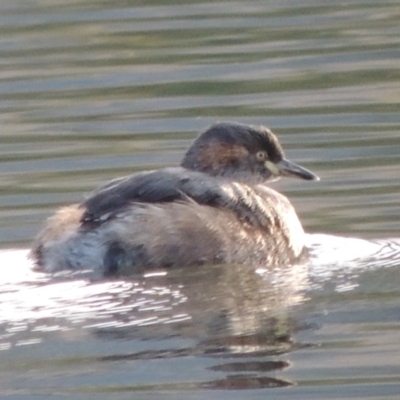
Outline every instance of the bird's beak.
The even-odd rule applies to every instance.
[[[274,176],[278,177],[285,176],[298,178],[306,180],[313,180],[317,181],[321,179],[316,175],[310,171],[296,164],[285,159],[283,159],[276,163],[269,161],[265,163],[266,168],[270,170]]]

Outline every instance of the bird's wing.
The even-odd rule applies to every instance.
[[[93,192],[82,205],[84,212],[80,222],[84,224],[100,224],[113,218],[133,203],[167,203],[177,201],[193,201],[199,204],[229,210],[245,221],[254,226],[267,226],[271,224],[270,210],[273,206],[270,201],[274,199],[273,191],[267,188],[262,192],[256,188],[236,182],[222,182],[217,179],[199,172],[189,170],[180,168],[168,168],[140,173],[111,181]]]
[[[148,203],[162,203],[171,202],[179,200],[185,201],[191,199],[201,204],[215,205],[226,201],[221,198],[225,197],[225,193],[221,189],[215,179],[198,172],[191,171],[181,168],[166,168],[164,169],[151,171],[137,174],[123,178],[116,179],[102,186],[96,190],[83,202],[82,206],[85,210],[81,220],[82,223],[100,223],[111,218],[122,209],[135,202]]]

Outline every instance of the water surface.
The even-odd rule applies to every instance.
[[[398,1],[285,1],[209,2],[41,1],[31,2],[0,0],[0,235],[2,279],[0,285],[0,391],[2,398],[106,398],[237,399],[291,398],[295,399],[396,398],[400,392],[399,317],[399,216],[400,74],[400,5]],[[91,282],[81,276],[49,276],[32,271],[25,252],[46,217],[61,205],[81,201],[93,188],[111,178],[142,170],[176,164],[195,135],[211,123],[223,120],[268,125],[276,132],[292,160],[316,172],[323,179],[318,183],[283,180],[273,186],[290,197],[308,234],[311,262],[281,270],[252,270],[236,266],[212,266],[196,271],[176,271],[121,280]]]

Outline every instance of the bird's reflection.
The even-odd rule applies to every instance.
[[[114,294],[120,304],[117,308],[111,307],[106,312],[112,317],[112,321],[103,321],[86,326],[99,330],[119,327],[117,335],[137,336],[138,331],[132,327],[141,327],[139,335],[145,332],[146,337],[156,337],[162,335],[174,335],[177,331],[176,325],[179,324],[179,333],[187,337],[195,338],[202,343],[219,347],[225,345],[238,352],[257,347],[257,338],[263,338],[269,342],[276,336],[280,338],[287,336],[285,321],[289,307],[301,302],[303,289],[307,279],[306,265],[291,266],[286,269],[255,269],[240,265],[218,265],[216,266],[204,266],[194,271],[185,269],[147,275],[131,278],[131,287],[127,290]],[[121,313],[125,304],[126,309]]]
[[[154,272],[150,274],[96,281],[85,275],[65,275],[52,276],[33,271],[26,258],[26,251],[0,251],[0,262],[14,267],[5,270],[0,283],[0,353],[14,357],[23,347],[25,356],[31,347],[45,354],[50,343],[56,341],[68,359],[74,351],[67,343],[79,342],[97,350],[86,359],[92,362],[109,363],[134,360],[165,360],[167,366],[177,358],[190,359],[203,365],[203,374],[196,383],[198,388],[233,389],[286,386],[292,383],[276,376],[276,372],[287,367],[291,351],[300,345],[294,341],[294,332],[304,327],[299,304],[303,303],[316,283],[333,282],[338,277],[354,276],[362,271],[399,265],[399,240],[366,241],[317,235],[308,235],[311,259],[308,263],[276,268],[255,268],[244,265],[219,265]],[[107,343],[105,353],[99,343]],[[347,275],[341,273],[346,267]]]
[[[102,357],[102,362],[114,362],[120,360],[135,360],[158,359],[193,356],[210,357],[216,361],[208,369],[226,373],[225,377],[200,383],[201,388],[226,389],[244,389],[262,387],[278,387],[291,385],[288,381],[267,376],[270,372],[282,370],[288,366],[288,362],[275,358],[290,351],[294,345],[292,341],[292,323],[290,315],[291,308],[303,300],[303,292],[307,277],[307,269],[305,265],[290,266],[286,269],[252,269],[243,265],[219,265],[203,267],[195,271],[177,270],[164,274],[155,274],[131,279],[144,288],[139,297],[133,296],[127,303],[148,301],[146,308],[131,310],[124,315],[114,315],[115,326],[92,326],[95,335],[110,340],[114,339],[125,340],[136,338],[156,338],[177,336],[194,339],[193,346],[182,348],[171,348]],[[148,321],[139,327],[132,324],[140,316],[140,321]],[[127,326],[117,328],[122,320],[126,320]],[[173,322],[178,315],[182,320]],[[149,318],[157,316],[151,324]],[[168,293],[169,300],[164,296]]]

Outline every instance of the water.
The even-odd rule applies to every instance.
[[[400,392],[399,315],[400,294],[398,220],[400,120],[399,107],[400,5],[399,1],[334,1],[160,2],[37,1],[30,2],[0,0],[0,235],[2,279],[0,285],[0,398],[169,398],[174,399],[291,398],[296,399],[397,398]],[[244,267],[218,266],[122,280],[90,282],[83,277],[49,276],[31,271],[25,252],[46,217],[61,205],[83,200],[83,195],[110,178],[146,169],[176,164],[196,133],[219,119],[266,125],[274,129],[287,151],[288,158],[316,172],[323,179],[317,183],[283,180],[273,186],[292,200],[305,228],[312,257],[308,264],[277,271],[250,271]]]

